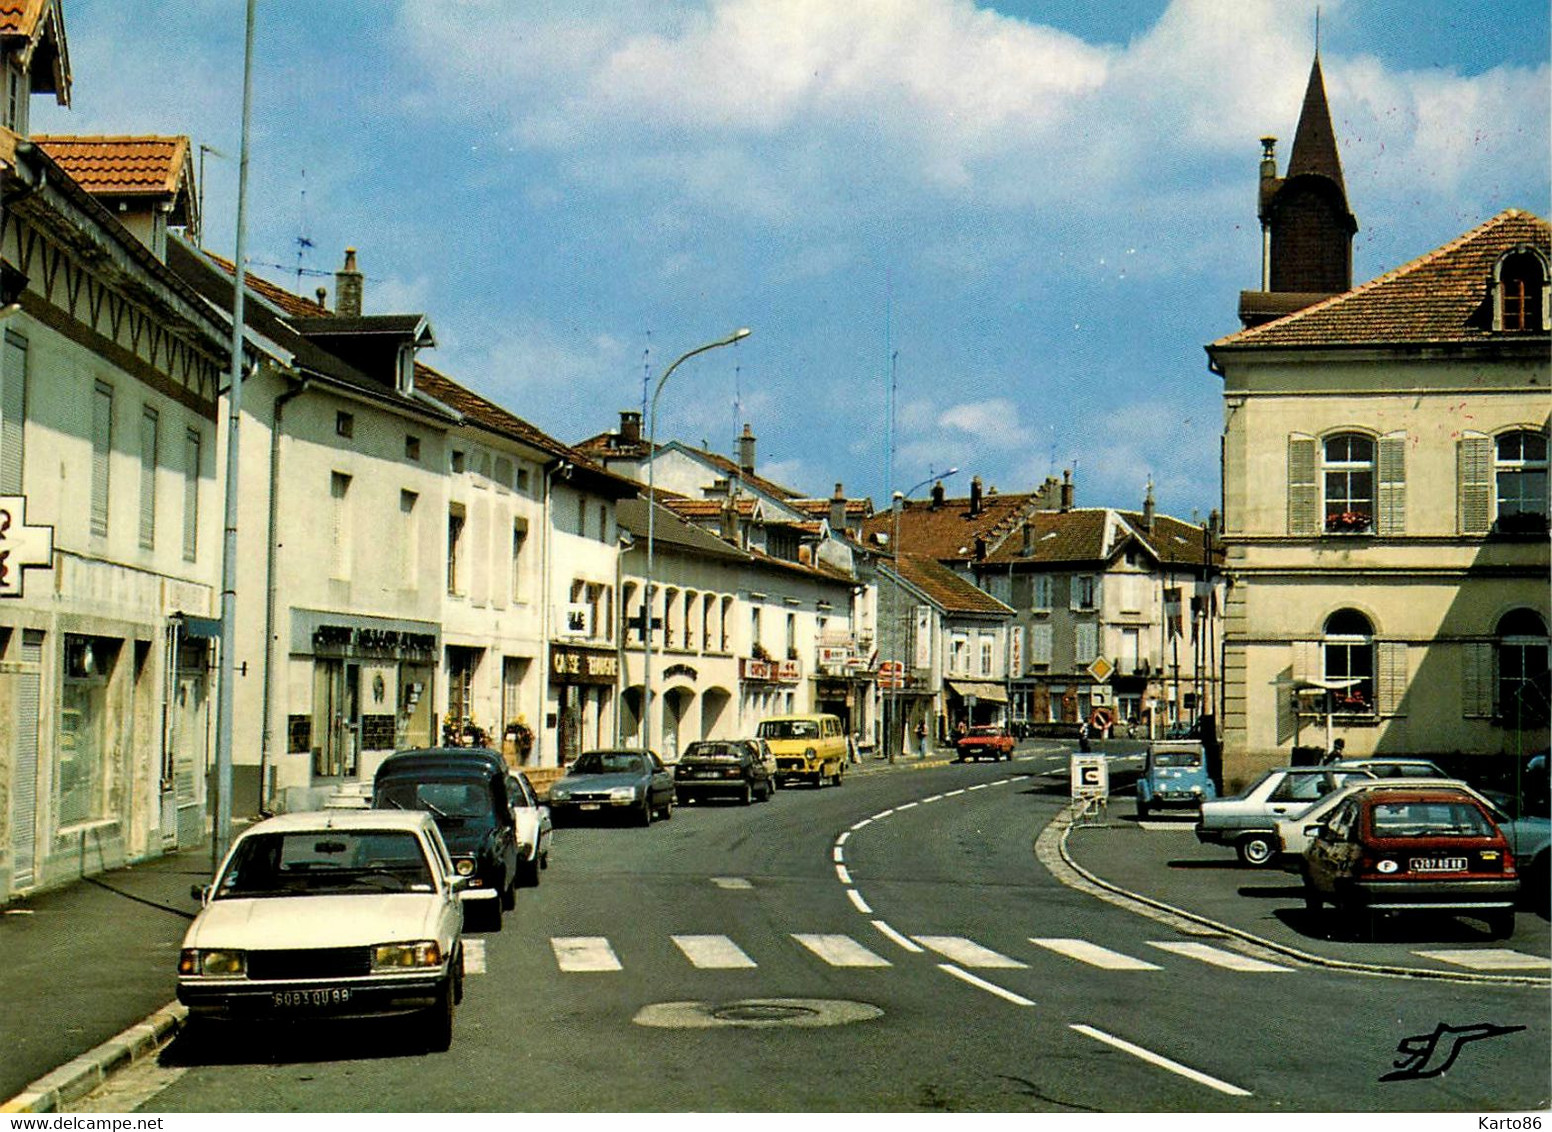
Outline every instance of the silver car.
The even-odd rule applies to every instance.
[[[290,1019],[304,1021],[396,1015],[419,1015],[425,1047],[441,1052],[451,1044],[454,1009],[462,997],[463,967],[461,889],[466,880],[458,876],[432,817],[424,812],[333,810],[277,816],[252,826],[236,840],[211,885],[194,889],[204,905],[186,933],[179,956],[177,996],[195,1019]]]

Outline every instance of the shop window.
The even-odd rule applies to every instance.
[[[109,816],[106,809],[108,754],[105,741],[108,687],[122,642],[108,638],[68,635],[64,636],[64,669],[61,683],[60,710],[56,748],[56,815],[60,828],[100,820]]]

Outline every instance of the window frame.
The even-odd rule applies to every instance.
[[[1378,477],[1378,442],[1374,436],[1355,430],[1345,430],[1321,437],[1319,449],[1319,480],[1322,528],[1325,534],[1370,534],[1375,533]],[[1353,486],[1356,477],[1367,477],[1367,495],[1355,493]],[[1332,489],[1333,477],[1341,477],[1345,491],[1335,498]],[[1335,444],[1346,444],[1348,451],[1344,458],[1334,457],[1332,450]],[[1355,457],[1352,450],[1358,442],[1367,447],[1367,457]],[[1341,510],[1334,510],[1336,498],[1341,501]]]

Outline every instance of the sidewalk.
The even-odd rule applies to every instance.
[[[0,1058],[0,1105],[21,1093],[28,1085],[140,1023],[175,999],[177,952],[187,925],[200,906],[190,895],[190,887],[210,880],[210,846],[206,844],[89,878],[12,903],[0,915],[0,994],[8,1019],[4,1056]]]

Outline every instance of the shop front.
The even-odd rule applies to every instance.
[[[567,765],[585,750],[608,746],[612,742],[614,699],[620,672],[618,655],[614,650],[551,644],[549,690],[545,724],[552,740],[545,747],[556,752],[558,765]]]

